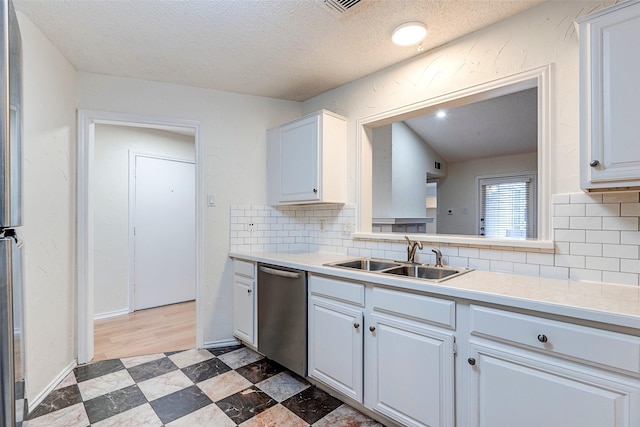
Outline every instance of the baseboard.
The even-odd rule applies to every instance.
[[[94,315],[94,321],[123,315],[129,314],[129,310],[127,309],[121,309],[123,310],[119,310],[97,314]]]
[[[217,348],[233,346],[242,344],[240,343],[242,342],[236,339],[227,339],[229,340],[224,340],[209,342],[205,342],[203,347],[206,349],[209,348]]]
[[[59,375],[54,378],[45,389],[40,392],[34,399],[28,399],[28,412],[30,413],[64,380],[73,370],[77,365],[77,360],[74,359],[71,363],[64,368]]]

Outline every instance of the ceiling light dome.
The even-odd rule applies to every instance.
[[[404,23],[395,28],[392,34],[392,40],[394,44],[402,46],[409,46],[414,45],[422,41],[426,37],[427,31],[426,25],[424,23],[417,21],[413,21]]]

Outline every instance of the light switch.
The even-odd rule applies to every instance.
[[[210,207],[215,207],[215,198],[214,194],[210,193],[207,196],[207,206]]]

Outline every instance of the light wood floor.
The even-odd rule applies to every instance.
[[[167,306],[137,311],[131,314],[105,319],[94,321],[94,361],[142,355],[195,348],[195,302],[191,301]]]

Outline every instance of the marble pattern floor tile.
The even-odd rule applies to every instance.
[[[300,392],[311,386],[308,382],[295,374],[285,371],[278,374],[256,384],[256,386],[268,394],[278,402],[281,402]]]
[[[141,364],[128,369],[131,376],[137,383],[163,374],[179,369],[171,360],[166,357],[159,359]]]
[[[76,367],[74,371],[77,382],[81,382],[95,378],[121,370],[125,368],[121,360],[117,359],[113,359],[111,360],[106,360]]]
[[[226,353],[218,356],[218,358],[226,364],[232,369],[236,369],[240,367],[257,361],[263,358],[263,356],[256,352],[255,352],[248,348],[243,347],[239,349],[228,353]]]
[[[255,362],[239,367],[236,371],[254,384],[262,381],[285,370],[282,366],[266,358],[263,358]]]
[[[78,384],[78,387],[84,401],[87,401],[110,392],[124,388],[136,384],[127,370],[121,370],[116,372],[115,372],[85,381]]]
[[[145,363],[154,361],[166,357],[162,352],[158,354],[147,355],[124,358],[120,359],[125,367],[125,368],[129,368],[140,365]]]
[[[317,422],[313,424],[313,427],[384,427],[383,425],[361,413],[350,406],[346,404],[343,404]]]
[[[126,426],[145,427],[162,427],[163,424],[149,403],[144,404],[93,424],[91,427],[122,427]]]
[[[196,363],[205,361],[211,359],[215,356],[206,350],[199,350],[193,349],[174,354],[168,357],[178,368],[183,368],[192,365]]]
[[[23,426],[30,427],[80,427],[89,426],[90,423],[83,403],[78,403],[33,419],[30,419],[23,423]]]
[[[77,385],[74,384],[70,386],[52,391],[33,412],[31,416],[36,417],[56,411],[82,402],[82,397]]]
[[[137,385],[134,385],[123,389],[114,391],[84,402],[89,421],[93,424],[148,402],[140,390]]]
[[[165,396],[193,385],[193,383],[182,371],[177,370],[137,383],[140,389],[148,400],[151,401]]]
[[[216,403],[224,412],[227,416],[237,424],[240,424],[272,406],[278,403],[264,392],[253,386],[242,391],[221,400]]]
[[[201,382],[226,372],[231,371],[231,368],[218,358],[214,358],[183,368],[182,371],[195,383]]]
[[[235,371],[230,371],[198,383],[197,385],[211,400],[215,402],[252,386],[252,383]]]
[[[169,423],[206,406],[213,403],[199,388],[194,385],[150,402],[153,408],[163,423],[164,424]]]
[[[153,427],[157,426],[180,427],[198,427],[202,426],[231,427],[241,425],[245,427],[309,427],[376,427],[380,424],[310,384],[304,379],[250,349],[239,345],[202,351],[186,350],[100,362],[75,368],[27,417],[23,427]]]
[[[216,404],[211,404],[167,424],[166,427],[235,427],[237,425],[228,417],[224,413]]]
[[[264,411],[244,422],[239,426],[244,427],[260,427],[275,426],[298,427],[307,427],[310,425],[293,413],[281,405],[279,404]]]
[[[315,387],[310,387],[282,402],[282,405],[297,415],[308,423],[313,424],[321,419],[340,406],[342,402],[322,390]]]

